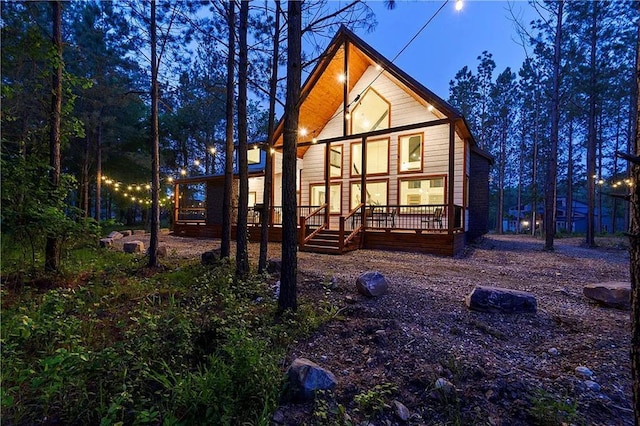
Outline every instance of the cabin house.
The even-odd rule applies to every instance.
[[[492,158],[478,147],[464,119],[458,111],[381,55],[344,26],[338,32],[302,87],[297,150],[297,195],[300,250],[336,254],[360,248],[418,251],[451,256],[464,249],[465,243],[486,233],[488,225],[488,176]],[[283,120],[277,127],[272,144],[249,149],[255,164],[250,167],[249,191],[250,223],[250,238],[258,238],[260,221],[269,221],[271,241],[281,239],[281,201]],[[223,177],[218,175],[176,180],[174,230],[178,234],[216,237],[220,235]],[[270,211],[262,211],[265,161],[273,161],[273,196]]]

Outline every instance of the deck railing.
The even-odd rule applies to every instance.
[[[326,224],[324,220],[328,206],[326,203],[316,208],[306,215],[301,215],[299,220],[300,228],[300,237],[299,246],[301,248],[317,234],[321,231],[326,228]]]

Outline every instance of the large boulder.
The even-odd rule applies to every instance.
[[[605,283],[589,284],[583,287],[583,292],[584,296],[605,306],[625,309],[630,307],[631,288],[630,282],[603,282]]]
[[[483,312],[506,313],[535,313],[537,310],[537,302],[535,297],[530,293],[514,290],[502,288],[483,286],[476,286],[469,295],[465,298],[465,302],[468,308],[474,310]]]
[[[288,384],[291,392],[291,396],[294,401],[307,401],[312,400],[315,396],[315,392],[319,390],[329,390],[334,388],[337,384],[337,380],[334,374],[311,361],[304,358],[297,358],[292,362],[287,371]]]
[[[130,230],[123,230],[119,232],[125,237],[130,236],[132,235],[132,231]]]
[[[163,258],[167,257],[167,246],[163,245],[158,245],[156,253],[158,258]],[[150,251],[150,246],[147,250],[147,255],[149,255]]]
[[[362,274],[356,279],[356,288],[359,293],[368,297],[376,297],[385,294],[388,290],[388,283],[385,277],[379,271],[370,271]]]
[[[113,240],[110,238],[103,238],[99,241],[101,249],[102,248],[106,248],[114,246],[113,245]]]
[[[109,238],[113,240],[118,240],[123,238],[124,236],[123,234],[117,231],[112,231],[108,236],[107,238]]]
[[[136,240],[132,241],[129,241],[124,243],[123,247],[123,251],[126,253],[140,253],[144,252],[144,243],[141,241]]]
[[[201,261],[202,265],[211,265],[211,266],[215,265],[219,262],[221,255],[221,250],[219,249],[215,249],[202,253],[201,257]]]

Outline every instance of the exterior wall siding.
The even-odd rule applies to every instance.
[[[469,207],[469,226],[467,234],[467,241],[472,241],[488,232],[489,200],[489,186],[488,182],[490,165],[488,160],[476,153],[471,152],[470,157]]]

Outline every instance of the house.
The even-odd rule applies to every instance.
[[[571,203],[571,220],[569,220],[569,205],[567,196],[556,197],[556,232],[577,233],[586,233],[587,227],[587,222],[588,204],[574,199]],[[530,232],[531,228],[532,204],[521,205],[520,213],[520,232]],[[600,209],[596,207],[594,210],[594,220],[596,224],[596,228],[601,227],[597,232],[611,232],[609,227],[611,222],[611,216],[603,210],[602,218],[600,218]],[[508,213],[508,218],[503,221],[503,230],[506,232],[517,232],[516,224],[518,215],[517,205],[509,208]],[[536,228],[541,227],[544,216],[544,203],[540,202],[536,209],[537,213],[536,218]],[[617,222],[615,231],[619,232],[624,230],[624,221],[621,217]]]
[[[330,253],[339,253],[359,248],[407,250],[453,256],[465,247],[465,243],[486,233],[488,226],[488,176],[492,158],[478,147],[464,119],[459,112],[380,54],[344,26],[335,36],[302,88],[297,150],[297,183],[300,250]],[[185,235],[216,236],[220,235],[222,185],[223,176],[209,176],[176,181],[174,233]],[[281,239],[281,203],[283,120],[277,127],[271,149],[255,150],[256,165],[273,160],[273,208],[268,212],[261,211],[264,168],[250,171],[250,222],[269,221],[271,240]],[[257,227],[250,229],[250,238],[257,238]]]

